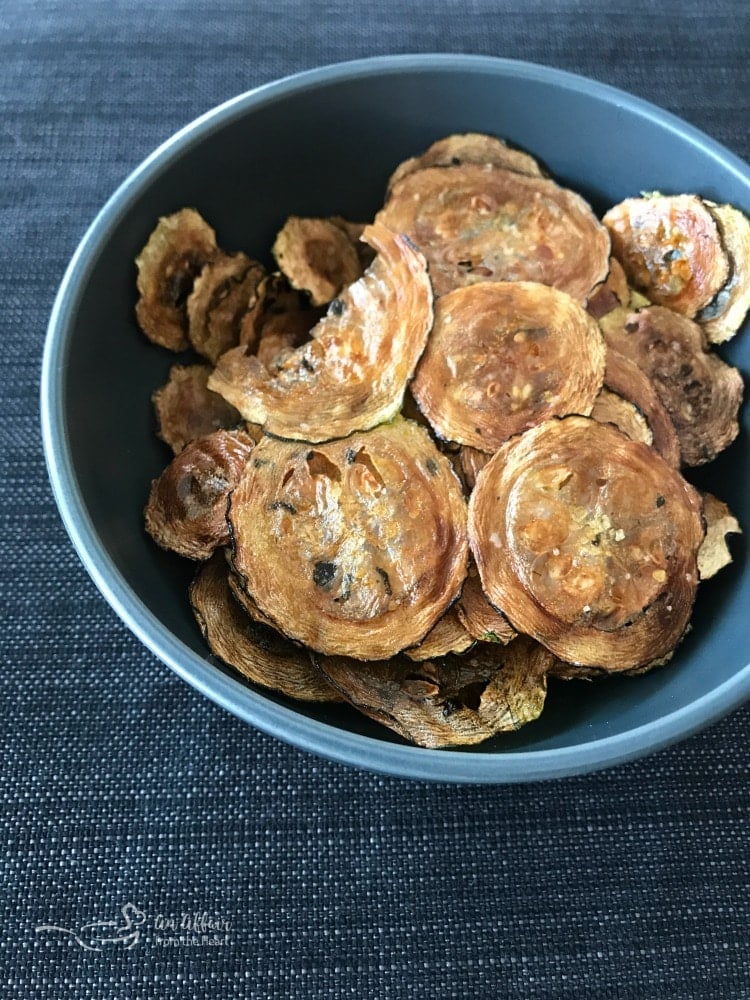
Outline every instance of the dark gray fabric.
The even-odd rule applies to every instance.
[[[0,498],[4,549],[0,572],[3,725],[0,996],[17,998],[316,997],[524,997],[713,998],[750,996],[747,766],[750,714],[746,708],[673,749],[608,772],[536,786],[486,788],[427,786],[373,776],[313,758],[252,730],[195,693],[146,652],[109,610],[82,569],[59,521],[47,483],[38,430],[38,376],[45,324],[62,270],[91,219],[111,191],[158,143],[202,111],[255,85],[315,65],[374,53],[460,51],[527,59],[573,70],[631,90],[683,116],[749,159],[750,18],[746,0],[611,4],[602,0],[466,0],[462,3],[316,2],[145,0],[0,0],[0,276],[3,340]],[[101,942],[126,922],[132,948]]]

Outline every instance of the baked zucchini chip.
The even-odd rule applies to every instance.
[[[489,282],[453,290],[436,301],[434,325],[410,390],[439,437],[492,453],[509,437],[547,418],[572,413],[589,414],[602,387],[605,367],[606,344],[595,319],[567,294],[539,283],[521,282]]]
[[[457,615],[469,634],[478,641],[500,643],[504,645],[515,639],[517,634],[504,615],[491,605],[483,591],[478,571],[473,559],[470,559],[467,575],[456,608]]]
[[[438,451],[424,429],[398,417],[393,423],[317,447],[265,437],[259,442],[231,498],[228,516],[232,534],[233,565],[246,591],[282,632],[318,651],[364,659],[383,659],[420,642],[457,597],[467,569],[466,506],[459,483],[447,458]]]
[[[437,140],[421,155],[407,159],[398,166],[389,179],[387,188],[389,192],[404,177],[418,170],[429,167],[459,166],[465,163],[488,164],[531,176],[542,177],[544,173],[536,159],[528,153],[510,146],[503,140],[496,137],[480,133],[464,133],[453,135]]]
[[[235,600],[228,582],[227,567],[223,552],[218,551],[198,569],[190,588],[191,607],[203,635],[213,654],[254,683],[303,701],[342,701],[341,697],[324,679],[307,652],[266,626],[251,619]]]
[[[695,467],[712,460],[734,440],[739,431],[738,414],[743,394],[743,380],[738,370],[728,365],[712,350],[707,350],[703,331],[695,322],[665,307],[647,306],[634,311],[616,310],[599,320],[607,345],[637,364],[652,383],[659,400],[670,416],[679,440],[682,464]]]
[[[404,655],[413,661],[418,662],[443,656],[452,653],[464,653],[473,645],[475,641],[463,624],[457,610],[455,604],[442,616],[430,630],[422,641],[410,649],[404,651]]]
[[[238,344],[241,322],[249,307],[254,304],[258,284],[265,274],[263,266],[240,252],[232,254],[220,252],[207,263],[195,280],[192,291],[187,301],[188,325],[188,334],[191,345],[200,355],[215,364],[221,354]]]
[[[353,241],[345,229],[330,219],[290,216],[277,235],[272,251],[278,266],[293,287],[308,292],[313,305],[323,305],[335,298],[343,288],[360,278],[363,270]]]
[[[203,560],[208,559],[216,548],[229,542],[229,531],[226,519],[227,498],[239,479],[255,443],[246,432],[220,430],[189,443],[172,461],[158,478],[153,481],[145,511],[145,528],[158,545],[190,559]]]
[[[289,355],[276,370],[270,371],[243,347],[233,349],[221,358],[208,384],[239,410],[246,420],[262,425],[267,432],[285,438],[317,442],[340,438],[356,431],[368,429],[390,419],[399,411],[406,387],[424,347],[432,322],[432,294],[424,258],[405,237],[396,235],[380,224],[366,228],[364,237],[379,253],[367,273],[332,302],[325,317],[312,329],[312,340]]]
[[[731,338],[742,324],[750,308],[750,221],[742,212],[730,205],[717,205],[711,202],[705,202],[720,228],[723,245],[730,264],[730,277],[713,301],[696,316],[711,343],[721,343]]]
[[[152,397],[158,424],[158,436],[177,454],[190,442],[219,430],[237,427],[242,421],[241,414],[218,394],[208,390],[207,382],[212,369],[209,365],[196,364],[192,365],[173,365],[170,369],[167,382],[153,393]]]
[[[187,333],[188,325],[186,304],[196,278],[206,264],[218,251],[214,230],[207,224],[195,209],[185,208],[171,215],[161,218],[135,261],[138,272],[137,287],[140,296],[136,306],[136,318],[142,330],[152,342],[175,352],[185,350],[190,346]]]
[[[315,657],[318,667],[332,686],[363,714],[393,730],[411,743],[428,748],[478,744],[501,732],[513,731],[540,716],[546,697],[546,676],[555,659],[542,647],[524,636],[507,648],[489,645],[477,646],[463,656],[452,655],[416,664],[404,656],[365,665],[345,657]]]
[[[698,581],[697,553],[704,536],[701,498],[694,488],[650,447],[630,440],[613,427],[579,415],[542,423],[505,444],[481,472],[469,503],[469,537],[485,593],[518,631],[533,636],[564,661],[618,671],[649,665],[672,652],[688,626]]]
[[[700,580],[708,579],[732,562],[732,556],[725,537],[730,534],[741,534],[742,531],[738,522],[725,503],[710,493],[704,493],[703,498],[703,511],[706,528],[706,535],[698,553],[698,567]]]
[[[435,295],[440,296],[455,288],[486,281],[536,281],[565,291],[583,304],[595,286],[605,278],[609,269],[610,240],[607,232],[582,197],[546,178],[532,177],[488,165],[468,163],[461,166],[424,168],[408,175],[398,182],[375,219],[398,233],[405,233],[427,258]]]
[[[730,277],[730,264],[715,216],[698,196],[688,194],[667,196],[656,193],[645,197],[627,199],[610,209],[602,219],[610,234],[613,252],[622,265],[630,283],[653,303],[666,306],[691,318],[712,302]]]

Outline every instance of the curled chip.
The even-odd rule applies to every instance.
[[[540,716],[546,697],[546,676],[555,659],[544,648],[524,637],[507,647],[480,644],[463,656],[452,655],[416,664],[404,656],[365,665],[343,657],[319,657],[315,660],[327,680],[351,703],[364,714],[400,734],[404,739],[423,747],[433,748],[480,743],[499,733],[515,730]]]
[[[421,661],[443,656],[449,653],[463,653],[471,647],[475,641],[463,624],[454,605],[438,620],[422,641],[412,648],[405,651],[405,655],[414,661]]]
[[[377,214],[376,219],[396,232],[405,233],[426,256],[436,297],[463,286],[485,281],[535,281],[561,289],[583,304],[593,289],[608,274],[610,246],[608,233],[596,218],[588,204],[579,195],[546,178],[530,177],[508,170],[470,163],[459,166],[426,168],[409,174],[395,185],[384,208]]]
[[[264,625],[251,619],[234,599],[227,578],[227,565],[222,552],[218,551],[199,568],[190,588],[190,600],[194,615],[211,650],[216,656],[255,683],[304,701],[338,701],[342,698],[324,679],[313,663],[307,652]]]
[[[294,288],[306,291],[314,305],[321,305],[329,302],[336,297],[343,288],[361,277],[362,269],[355,245],[346,230],[335,222],[327,219],[290,216],[277,236],[273,248],[273,253],[279,267]]]
[[[586,417],[572,416],[545,422],[506,443],[483,469],[470,499],[469,535],[484,591],[518,631],[534,636],[562,660],[619,671],[651,664],[672,652],[688,625],[698,581],[696,557],[704,535],[701,498],[687,482],[652,449]]]
[[[712,301],[695,317],[701,324],[710,343],[720,343],[729,339],[736,333],[750,309],[750,219],[731,205],[717,205],[711,202],[705,202],[719,227],[723,245],[729,261],[730,273],[728,280]]]
[[[605,367],[605,343],[596,321],[570,296],[546,285],[530,282],[490,282],[454,290],[436,301],[434,326],[410,389],[438,436],[491,453],[509,437],[549,417],[571,413],[588,414],[601,390]]]
[[[423,256],[404,238],[379,225],[367,227],[364,235],[379,254],[364,276],[332,302],[325,317],[312,330],[313,339],[289,355],[278,368],[270,371],[243,347],[233,349],[221,358],[208,384],[238,409],[245,419],[262,425],[268,433],[291,439],[321,442],[371,428],[393,417],[400,409],[404,391],[425,345],[432,322],[432,294]]]
[[[197,276],[218,251],[214,231],[194,209],[187,208],[161,219],[136,260],[138,273],[137,286],[140,297],[136,306],[136,316],[141,329],[152,342],[176,352],[189,348],[186,304]]]
[[[265,438],[257,445],[231,498],[228,517],[231,525],[234,567],[249,595],[281,631],[320,652],[380,660],[421,641],[458,595],[467,569],[466,507],[459,483],[447,459],[439,452],[421,427],[399,418],[391,424],[311,449],[310,445]]]
[[[508,145],[505,141],[496,137],[478,133],[466,133],[452,135],[438,140],[419,156],[410,158],[402,162],[393,173],[388,182],[388,191],[407,175],[427,167],[459,166],[464,163],[488,164],[531,176],[542,177],[544,173],[536,159],[528,153]]]
[[[659,400],[670,416],[678,437],[683,465],[696,466],[712,460],[734,440],[739,430],[738,415],[743,393],[743,382],[738,370],[726,364],[712,351],[706,349],[703,333],[695,322],[665,307],[647,306],[634,311],[616,310],[600,320],[607,344],[639,366],[649,379]]]
[[[517,634],[504,615],[491,605],[482,589],[480,578],[474,560],[470,558],[468,571],[459,600],[456,605],[456,613],[469,634],[476,640],[484,642],[497,642],[505,645],[516,638]]]
[[[217,547],[229,543],[229,532],[226,520],[227,497],[237,482],[254,446],[254,440],[245,432],[220,430],[187,444],[153,483],[145,510],[145,525],[148,532],[159,545],[188,558],[199,560],[207,559]]]
[[[231,429],[241,423],[241,417],[238,411],[217,394],[208,389],[207,382],[212,369],[209,365],[197,364],[193,365],[173,365],[169,372],[168,381],[153,393],[152,397],[158,422],[158,436],[171,447],[175,455],[192,441],[220,429]]]
[[[741,529],[736,519],[726,504],[711,494],[706,492],[703,497],[703,512],[706,525],[706,535],[698,553],[698,567],[700,579],[704,580],[713,576],[721,569],[733,561],[726,539],[726,535],[741,533]]]
[[[249,307],[254,303],[257,287],[265,272],[261,264],[248,258],[244,253],[229,254],[221,252],[206,264],[196,279],[187,303],[189,340],[192,346],[199,354],[215,364],[220,355],[238,343],[241,322]]]
[[[659,193],[645,197],[627,199],[609,210],[602,219],[611,236],[613,252],[622,265],[631,284],[641,291],[654,303],[667,306],[689,317],[708,306],[726,283],[730,275],[730,266],[716,219],[701,199],[693,195],[664,196]]]
[[[615,257],[610,257],[609,264],[609,271],[605,279],[594,287],[586,302],[586,309],[594,318],[598,319],[620,306],[624,306],[629,303],[631,292],[624,270]]]
[[[291,287],[286,277],[277,271],[266,275],[259,281],[253,301],[242,318],[240,326],[239,343],[250,352],[255,348],[263,332],[264,327],[269,320],[280,315],[286,316],[309,311],[311,307],[309,298],[307,294]]]

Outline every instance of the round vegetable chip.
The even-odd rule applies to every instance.
[[[198,571],[190,587],[190,600],[194,615],[211,650],[215,655],[256,684],[279,691],[288,696],[307,701],[338,701],[342,698],[325,680],[313,664],[309,653],[264,625],[254,621],[234,599],[227,578],[227,566],[223,552],[218,551]]]
[[[346,286],[357,280],[362,275],[362,267],[354,244],[346,231],[332,220],[290,216],[277,236],[273,248],[273,254],[281,271],[285,274],[292,286],[307,291],[313,304],[320,305],[330,302]]]
[[[466,507],[461,488],[447,458],[438,451],[423,428],[400,418],[392,424],[316,447],[264,437],[257,446],[231,498],[228,517],[231,526],[234,568],[250,596],[281,631],[320,652],[379,660],[420,642],[459,594],[467,563]]]
[[[244,418],[281,437],[318,442],[346,436],[356,430],[366,430],[393,417],[400,408],[405,389],[425,345],[432,322],[432,293],[424,259],[408,240],[377,224],[366,228],[364,236],[379,254],[364,276],[332,302],[325,317],[312,330],[313,339],[289,355],[280,366],[270,371],[243,347],[233,349],[221,358],[208,384],[241,412]]]
[[[136,316],[141,329],[152,342],[176,352],[189,348],[186,304],[196,278],[204,266],[217,252],[215,232],[194,209],[187,208],[161,219],[136,260],[138,273],[137,286],[140,296],[136,309]]]
[[[404,739],[423,747],[433,748],[480,743],[498,733],[515,730],[540,716],[546,696],[546,677],[555,659],[548,651],[524,636],[507,647],[477,645],[468,654],[415,663],[403,656],[367,665],[342,657],[316,657],[319,668],[332,685],[362,713],[400,734]]]
[[[535,281],[564,290],[583,304],[593,289],[608,274],[610,243],[608,234],[583,198],[548,179],[528,176],[492,166],[468,163],[461,166],[426,168],[407,175],[394,186],[390,198],[375,219],[397,232],[407,234],[427,257],[435,295],[442,295],[454,288],[485,281]]]
[[[630,440],[614,428],[585,417],[572,416],[545,422],[506,443],[480,473],[470,500],[469,537],[484,589],[492,604],[501,609],[518,631],[534,636],[562,660],[617,671],[656,662],[672,651],[688,625],[698,580],[696,556],[704,535],[701,498],[689,484],[651,448]]]
[[[218,430],[236,427],[241,421],[240,413],[220,396],[207,388],[207,382],[212,369],[209,365],[198,364],[194,365],[174,365],[170,370],[167,383],[154,392],[152,399],[159,424],[158,436],[178,454],[189,442]]]
[[[248,258],[244,253],[227,254],[220,251],[203,269],[196,279],[187,303],[189,325],[188,333],[191,344],[196,351],[214,364],[220,355],[238,343],[241,322],[250,305],[254,304],[257,287],[265,272],[261,264]]]
[[[589,413],[602,386],[605,367],[605,343],[596,321],[566,293],[534,282],[489,282],[450,291],[436,302],[434,327],[410,389],[436,432],[444,438],[491,453],[509,437],[553,415]]]

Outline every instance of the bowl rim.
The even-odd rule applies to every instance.
[[[86,280],[109,236],[142,188],[186,150],[253,109],[266,106],[295,93],[347,79],[404,72],[475,72],[535,81],[611,102],[680,135],[750,184],[750,167],[730,150],[680,118],[650,102],[590,78],[537,63],[489,56],[441,53],[405,54],[342,61],[293,74],[243,92],[198,116],[162,143],[119,185],[93,219],[66,268],[50,314],[42,361],[40,389],[41,433],[48,475],[63,524],[79,557],[99,591],[127,627],[156,656],[196,690],[255,728],[298,748],[344,764],[395,777],[451,783],[499,784],[536,781],[582,774],[623,763],[665,748],[716,722],[750,697],[750,663],[721,685],[696,700],[653,721],[612,736],[560,748],[480,753],[457,750],[430,750],[364,736],[306,716],[219,670],[171,633],[132,590],[103,545],[90,518],[76,480],[65,418],[64,372],[73,323]]]

